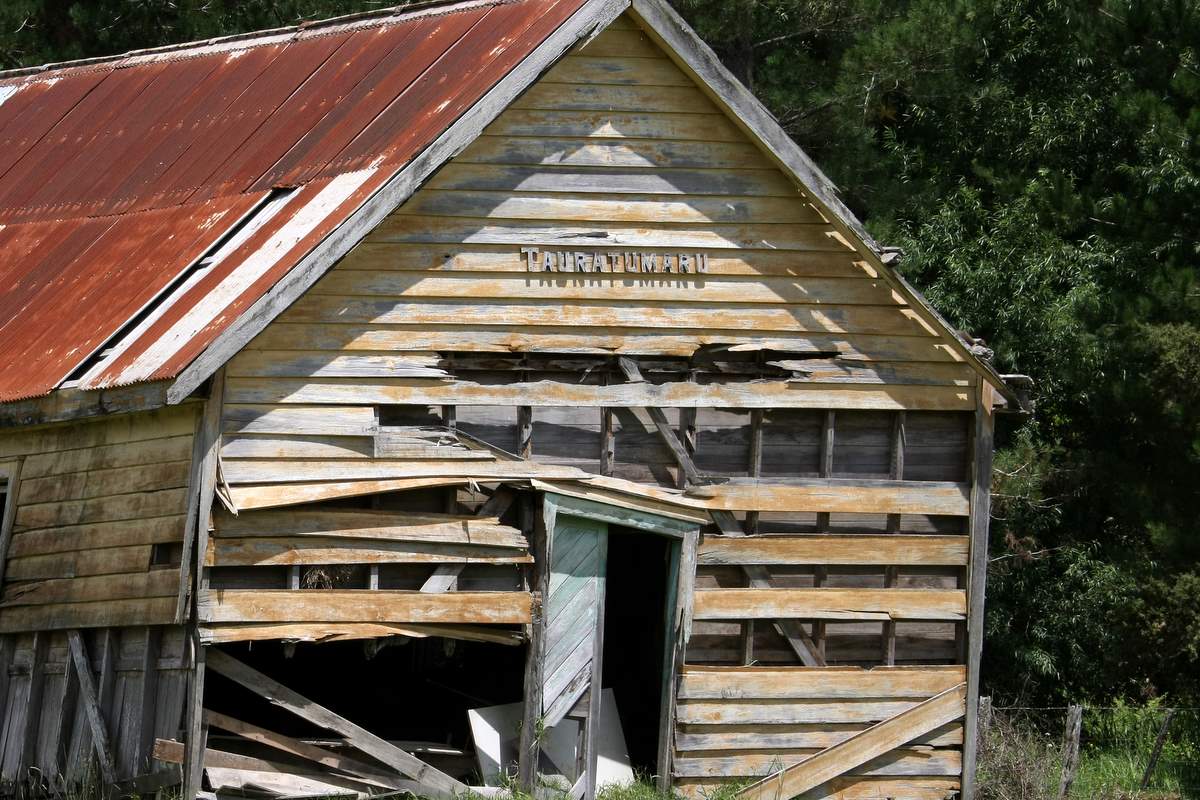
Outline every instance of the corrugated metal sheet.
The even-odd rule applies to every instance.
[[[384,183],[428,145],[583,4],[583,0],[510,0],[447,5],[148,53],[0,79],[0,402],[46,394],[73,373],[279,186],[295,190],[252,235],[211,267],[155,319],[140,326],[112,359],[84,377],[83,387],[96,388],[173,377]]]

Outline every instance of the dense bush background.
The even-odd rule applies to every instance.
[[[1142,700],[1163,695],[1178,703],[1200,703],[1200,286],[1197,275],[1200,222],[1200,2],[1178,0],[675,0],[679,9],[827,172],[879,240],[905,249],[901,268],[953,322],[990,342],[1000,371],[1029,373],[1037,382],[1037,414],[1030,422],[1000,430],[987,631],[985,688],[1001,702]],[[360,0],[8,0],[0,6],[0,61],[6,66],[30,65],[281,25],[376,7]]]

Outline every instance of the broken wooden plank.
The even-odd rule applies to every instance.
[[[112,753],[108,739],[107,728],[100,703],[100,698],[91,669],[91,664],[80,632],[72,629],[68,634],[68,649],[79,683],[79,695],[86,716],[90,737],[104,785],[111,786],[116,782],[116,773],[113,762]]]
[[[234,505],[238,510],[265,509],[312,503],[332,499],[444,486],[464,485],[469,482],[466,478],[436,477],[432,478],[405,478],[382,480],[322,481],[282,484],[247,485],[230,487],[229,494]]]
[[[781,565],[806,564],[853,565],[937,565],[960,566],[967,564],[969,539],[965,536],[878,534],[802,534],[744,537],[707,537],[699,544],[698,565],[745,564]]]
[[[207,667],[266,698],[269,702],[315,724],[341,734],[350,745],[417,781],[421,786],[417,794],[433,793],[437,796],[453,796],[465,793],[468,789],[465,785],[345,718],[338,715],[219,650],[208,652]]]
[[[214,644],[248,641],[281,640],[288,642],[327,642],[400,636],[415,638],[439,637],[469,641],[479,641],[514,646],[522,644],[525,638],[519,631],[490,626],[414,624],[344,623],[221,623],[199,626],[201,642]]]
[[[965,710],[966,684],[962,683],[837,744],[755,783],[738,793],[737,800],[774,800],[793,797],[841,775],[939,727],[962,717]]]
[[[398,775],[389,773],[352,758],[260,727],[205,708],[203,717],[208,725],[307,760],[324,767],[346,773],[351,777],[396,790],[405,790],[412,782],[400,779]]]
[[[497,518],[491,517],[370,510],[347,509],[343,510],[266,511],[243,512],[235,516],[219,512],[215,518],[215,538],[332,537],[354,539],[380,539],[395,542],[425,542],[526,549],[528,540],[519,529],[499,523]]]
[[[436,594],[397,590],[249,590],[216,589],[201,591],[197,606],[198,620],[203,623],[238,622],[458,623],[475,624],[522,624],[531,621],[532,597],[528,592],[451,592]]]
[[[206,566],[330,565],[337,564],[438,564],[455,568],[459,571],[468,564],[517,564],[530,563],[532,558],[527,551],[513,548],[466,544],[445,544],[437,542],[390,541],[382,539],[359,540],[313,536],[258,538],[216,538],[210,546]]]

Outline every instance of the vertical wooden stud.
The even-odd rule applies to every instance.
[[[9,694],[10,678],[10,671],[16,643],[16,635],[0,634],[0,720],[5,719]],[[0,748],[0,766],[2,766],[4,754],[3,748]],[[0,737],[3,733],[3,721],[0,722]]]
[[[203,722],[203,701],[205,677],[205,660],[206,650],[199,640],[198,634],[194,630],[189,641],[193,655],[193,667],[190,677],[187,705],[183,794],[181,800],[195,800],[202,786],[203,764],[203,755],[206,749],[207,727]]]
[[[60,712],[57,739],[54,745],[54,779],[63,781],[64,789],[69,776],[69,763],[70,745],[77,709],[80,685],[78,674],[72,667],[69,651],[64,662],[64,670],[58,706]]]
[[[614,417],[612,409],[604,406],[601,410],[600,446],[600,474],[608,477],[613,474],[615,455],[615,442]]]
[[[753,653],[755,630],[755,619],[751,619],[742,621],[742,627],[740,639],[741,649],[741,663],[744,667],[754,664],[754,657]]]
[[[516,453],[522,458],[528,460],[532,458],[533,414],[532,406],[519,406],[517,421],[518,437]]]
[[[969,525],[970,543],[970,570],[968,578],[967,641],[967,692],[964,737],[961,799],[974,800],[978,737],[979,676],[982,648],[984,602],[988,557],[988,538],[994,430],[993,403],[994,390],[987,383],[980,383],[972,440],[972,472]]]
[[[18,767],[22,773],[29,767],[36,766],[38,734],[42,720],[43,699],[45,684],[45,672],[50,632],[35,632],[33,636],[32,649],[25,717],[23,723],[23,730],[18,739],[21,749],[21,756]]]
[[[599,562],[597,567],[596,602],[597,608],[595,633],[593,638],[592,671],[589,692],[589,707],[585,725],[586,769],[585,800],[592,800],[596,795],[597,786],[598,744],[602,697],[602,680],[603,648],[606,592],[606,570],[608,543],[608,533],[606,528],[598,544],[599,554]]]
[[[518,751],[518,781],[521,789],[532,795],[536,783],[539,748],[538,731],[542,714],[542,699],[543,667],[544,603],[549,590],[550,563],[555,515],[554,506],[543,499],[542,514],[533,514],[533,534],[531,538],[531,550],[534,555],[532,584],[535,588],[535,597],[533,619],[528,628],[526,660],[524,675],[524,701]]]
[[[900,411],[893,414],[893,424],[890,445],[890,462],[889,477],[893,480],[902,480],[904,475],[904,457],[906,430],[906,412]],[[896,648],[896,623],[890,620],[883,623],[882,640],[882,664],[890,666],[895,664]],[[884,588],[893,588],[898,584],[899,571],[896,565],[888,565],[884,571]],[[898,533],[901,528],[901,516],[897,514],[888,514],[885,529],[890,533]]]
[[[697,417],[697,409],[693,407],[679,408],[679,437],[688,455],[694,459],[697,441],[696,421]],[[685,488],[687,484],[687,477],[684,470],[680,469],[677,473],[677,488]]]
[[[159,660],[161,652],[162,630],[159,626],[148,626],[145,632],[145,647],[143,653],[141,666],[143,675],[140,702],[141,707],[140,724],[140,740],[137,744],[136,760],[139,773],[148,767],[156,735],[155,726],[159,680]]]
[[[757,478],[761,476],[762,467],[763,427],[765,413],[763,409],[752,409],[750,413],[750,423],[747,473],[749,477]],[[759,528],[759,511],[748,511],[746,514],[744,528],[747,535],[757,535]]]

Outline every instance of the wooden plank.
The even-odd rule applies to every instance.
[[[232,770],[253,775],[264,774],[312,778],[322,788],[337,787],[361,794],[367,793],[370,789],[368,782],[350,779],[321,770],[310,770],[255,757],[221,751],[206,747],[203,752],[203,767],[207,770]],[[185,759],[185,747],[183,743],[171,740],[155,739],[153,751],[153,759],[168,763],[183,763]],[[405,792],[419,788],[410,781],[405,784]],[[309,788],[312,784],[303,784],[303,788]]]
[[[917,700],[875,699],[839,699],[824,702],[807,700],[760,700],[751,704],[740,700],[726,701],[679,701],[676,720],[682,725],[710,725],[771,726],[777,725],[875,723],[906,711],[917,705]]]
[[[707,102],[703,94],[694,87],[584,86],[569,84],[550,84],[540,83],[533,86],[513,103],[512,107],[523,109],[564,109],[634,111],[650,108],[666,112],[684,112],[707,106]]]
[[[845,620],[881,620],[885,619],[920,620],[962,620],[966,613],[966,595],[962,590],[914,589],[858,589],[836,588],[804,589],[772,589],[709,589],[696,591],[694,614],[696,618],[705,620],[758,618],[783,618]]]
[[[467,641],[478,641],[513,646],[520,645],[525,639],[520,632],[492,626],[448,625],[356,623],[224,623],[200,627],[201,641],[207,644],[277,640],[289,642],[328,642],[400,636],[415,638],[439,637]]]
[[[684,669],[678,695],[680,699],[795,699],[928,698],[965,681],[966,669],[960,666],[936,666],[906,667],[878,667],[870,669],[829,667],[821,668],[793,667],[688,667]]]
[[[431,460],[425,461],[374,459],[357,462],[302,459],[247,461],[237,460],[223,462],[224,477],[232,484],[265,483],[299,483],[321,481],[378,480],[402,478],[425,478],[434,477],[473,478],[492,481],[537,478],[561,479],[582,478],[587,474],[573,467],[537,464],[526,462],[478,462],[455,460]]]
[[[928,481],[892,481],[841,479],[806,479],[765,481],[741,480],[733,478],[724,483],[692,487],[686,493],[688,498],[700,501],[706,508],[728,510],[805,511],[861,513],[952,515],[965,516],[969,510],[969,490],[966,484]]]
[[[397,213],[404,214],[472,217],[476,218],[590,222],[710,223],[728,224],[750,220],[770,224],[795,223],[819,223],[823,221],[806,201],[799,197],[783,198],[687,196],[672,197],[629,195],[621,197],[599,197],[593,194],[488,192],[427,190],[418,194]],[[618,153],[632,159],[645,159],[631,142],[619,140],[611,144],[591,145],[591,151],[583,149],[584,142],[572,142],[567,164],[611,156],[614,146],[619,148]],[[504,148],[540,148],[542,158],[548,157],[540,140],[513,139]],[[672,150],[677,152],[684,144],[673,141]],[[642,142],[653,147],[662,145],[658,142]],[[355,259],[352,264],[359,268],[362,263]],[[464,163],[461,155],[457,163]]]
[[[316,352],[294,351],[282,356],[265,357],[260,351],[253,350],[240,353],[228,366],[227,373],[230,377],[250,374],[277,377],[287,377],[309,375],[327,377],[389,376],[394,377],[438,379],[448,377],[448,373],[436,367],[418,363],[404,355],[391,353],[367,354],[356,353],[334,354]]]
[[[152,624],[170,624],[174,617],[175,597],[128,600],[102,601],[83,603],[57,604],[7,608],[0,615],[0,633],[8,633],[40,630],[45,631],[75,628],[136,626]]]
[[[883,798],[902,798],[906,800],[944,800],[957,794],[960,784],[958,778],[946,777],[905,777],[880,778],[866,777],[841,777],[825,783],[805,795],[809,798],[820,798],[824,800],[879,800]],[[729,791],[730,784],[740,784],[745,779],[735,778],[681,778],[674,781],[675,788],[688,800],[704,800],[723,790]]]
[[[144,572],[149,568],[152,550],[152,545],[127,546],[9,559],[7,573],[10,581],[48,580],[65,577],[105,576],[126,573]]]
[[[695,757],[680,756],[675,759],[675,775],[679,777],[760,777],[778,771],[780,764],[813,757],[822,751],[811,749],[791,749],[772,752],[727,754],[719,753],[705,754]],[[857,767],[852,767],[839,774],[850,776],[890,777],[897,776],[958,776],[961,772],[961,754],[956,750],[939,750],[897,748]],[[843,742],[836,746],[845,746],[847,742]]]
[[[136,758],[138,765],[144,763],[152,751],[155,737],[155,724],[158,708],[158,690],[160,682],[159,663],[162,647],[163,629],[159,626],[149,626],[144,629],[144,644],[141,656],[141,671],[142,679],[131,717],[138,722],[137,726],[138,734],[135,740]]]
[[[778,725],[720,725],[688,726],[675,734],[675,745],[680,752],[687,752],[697,755],[705,751],[717,751],[807,749],[820,750],[841,742],[869,727],[869,723]],[[936,747],[960,747],[963,740],[962,724],[950,723],[910,742],[909,745],[924,745]]]
[[[314,289],[314,295],[504,299],[553,299],[561,302],[608,299],[702,304],[745,303],[817,305],[822,304],[883,306],[898,305],[892,291],[876,279],[855,277],[837,278],[831,277],[791,278],[763,276],[744,278],[705,274],[650,271],[594,271],[501,273],[467,276],[433,273],[384,272],[338,269]],[[649,240],[649,235],[613,232],[602,242],[587,236],[589,230],[579,229],[575,240],[567,237],[566,232],[540,232],[532,227],[475,237],[493,239],[516,246],[583,247],[589,255],[599,246],[638,248],[652,246],[672,248],[672,252],[735,246],[732,242],[712,236],[680,235]],[[414,233],[396,241],[410,242],[438,241],[425,231],[433,218],[413,218]],[[771,249],[802,245],[804,240],[788,241],[779,236],[748,238],[744,241],[756,241]],[[463,220],[464,228],[477,229],[485,221]],[[812,250],[825,240],[818,234],[810,234]],[[458,243],[460,233],[451,232],[445,238]]]
[[[183,487],[187,485],[190,462],[185,460],[55,475],[22,481],[19,503],[29,505],[41,503],[91,499],[116,495]]]
[[[45,690],[46,664],[51,633],[42,631],[34,631],[32,640],[28,687],[26,692],[25,711],[21,732],[14,740],[20,753],[17,766],[22,769],[38,766],[37,747],[40,729],[43,723],[43,699]]]
[[[314,536],[310,537],[284,537],[265,539],[223,537],[215,540],[205,566],[240,566],[422,563],[445,564],[460,568],[469,563],[500,564],[531,564],[532,556],[514,549],[467,544],[446,544],[438,542],[399,542]]]
[[[373,436],[378,429],[374,409],[367,407],[290,406],[226,404],[223,409],[222,431],[227,434],[264,434],[316,436]],[[240,357],[233,360],[230,365],[240,363]]]
[[[600,167],[618,170],[644,168],[655,169],[663,167],[702,169],[768,169],[772,168],[754,145],[744,142],[681,141],[646,139],[579,140],[562,138],[517,139],[486,135],[480,137],[455,159],[456,163],[469,163],[520,166],[547,165],[563,165],[577,167]],[[784,222],[825,222],[810,209],[791,218],[784,218]],[[414,213],[406,204],[401,214]],[[684,221],[667,217],[666,222]],[[607,221],[601,216],[592,221]],[[756,217],[749,217],[757,222],[764,221]],[[435,214],[442,216],[443,212],[435,210]]]
[[[91,666],[81,634],[76,630],[68,631],[69,654],[78,678],[80,699],[83,705],[87,721],[89,734],[104,785],[109,786],[116,782],[116,774],[108,738],[108,732]]]
[[[497,517],[471,516],[356,509],[329,510],[274,511],[270,510],[243,512],[236,516],[220,511],[215,518],[215,538],[243,539],[280,537],[291,538],[308,536],[401,542],[422,542],[515,548],[527,548],[527,539],[518,528],[500,524]]]
[[[16,529],[24,530],[72,525],[139,519],[186,513],[187,489],[179,488],[73,501],[56,502],[19,506],[15,518]]]
[[[12,558],[66,553],[87,549],[101,549],[156,544],[182,541],[185,518],[181,514],[161,517],[55,528],[18,533],[13,537],[9,553]]]
[[[263,696],[272,703],[316,725],[336,732],[346,738],[348,744],[424,785],[424,789],[440,796],[453,796],[467,791],[464,785],[352,722],[338,715],[219,650],[212,650],[208,655],[208,667],[220,674]]]
[[[116,470],[148,464],[157,464],[188,460],[191,451],[193,434],[189,431],[185,433],[128,442],[119,442],[91,447],[76,446],[75,449],[40,451],[26,457],[28,476],[36,478],[101,470]],[[152,421],[143,419],[144,424],[153,431],[157,426]],[[86,442],[86,434],[81,434],[81,438]],[[173,426],[170,430],[173,434],[177,429]],[[194,409],[188,405],[189,412]]]
[[[395,775],[379,769],[352,758],[236,719],[227,715],[205,709],[204,718],[208,725],[304,759],[324,767],[345,773],[368,782],[396,790],[404,790],[412,784]]]
[[[701,542],[697,562],[702,565],[743,564],[766,564],[779,565],[802,564],[859,565],[963,565],[967,564],[968,536],[952,536],[883,534],[806,534],[798,535],[731,538],[708,536]]]
[[[217,589],[202,592],[198,599],[198,619],[203,623],[252,621],[263,622],[337,622],[523,624],[531,621],[532,603],[530,594],[525,592],[459,592],[432,594],[410,591],[382,590],[368,593],[364,590],[235,590]]]
[[[331,379],[230,379],[231,398],[244,403],[295,403],[434,405],[494,405],[569,406],[781,408],[821,408],[895,410],[965,410],[973,406],[970,389],[948,386],[934,387],[806,384],[802,386],[786,381],[755,381],[700,385],[687,382],[660,384],[620,384],[605,386],[539,381],[501,385],[483,385],[465,381],[426,383],[419,381],[350,381]]]
[[[603,84],[663,86],[667,85],[686,86],[692,85],[691,79],[686,76],[667,59],[637,60],[575,55],[569,55],[559,62],[542,78],[543,82],[591,85]]]
[[[168,392],[169,402],[180,402],[267,326],[275,317],[308,289],[325,272],[408,198],[436,171],[472,141],[549,67],[572,47],[606,25],[628,7],[628,0],[588,0],[567,20],[556,28],[527,56],[504,76],[425,149],[383,185],[242,316],[218,336],[176,380]]]
[[[383,480],[337,481],[325,481],[284,484],[251,485],[230,487],[230,495],[238,510],[266,509],[305,504],[333,499],[434,487],[461,485],[468,483],[465,478],[415,478]]]
[[[148,572],[56,579],[35,582],[11,584],[4,590],[0,608],[83,602],[175,596],[178,580],[177,571],[173,569],[160,569]]]
[[[967,685],[960,684],[876,725],[869,729],[743,789],[737,796],[738,800],[766,800],[782,796],[793,797],[860,766],[913,739],[963,716]]]
[[[39,466],[42,458],[49,458],[59,452],[103,447],[191,434],[194,424],[194,408],[189,405],[181,407],[134,415],[113,415],[100,420],[31,428],[7,433],[0,438],[0,459],[7,460],[15,456],[29,455],[28,474],[33,477],[44,475]],[[75,471],[93,467],[83,466],[64,471]]]
[[[528,137],[615,138],[652,138],[678,140],[744,141],[743,133],[721,115],[698,108],[686,113],[648,113],[644,111],[635,112],[535,110],[509,109],[498,117],[487,130],[489,134],[499,136]]]

